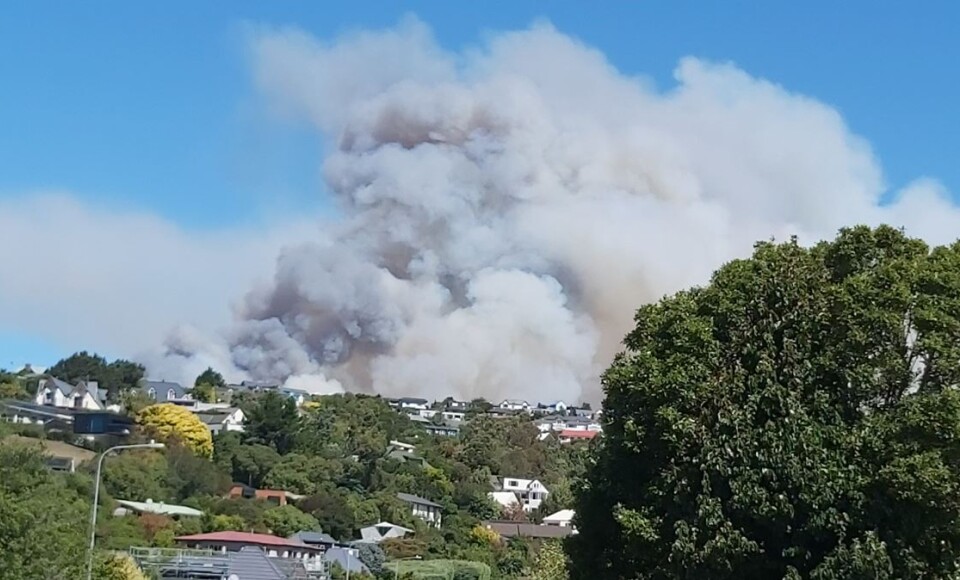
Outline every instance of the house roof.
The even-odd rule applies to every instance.
[[[333,537],[323,532],[307,531],[301,531],[291,535],[288,539],[301,542],[308,544],[336,544],[337,542]]]
[[[358,556],[351,555],[347,548],[335,547],[331,547],[324,555],[324,559],[329,563],[336,563],[346,571],[348,569],[353,573],[369,573],[367,567],[360,561]]]
[[[199,517],[203,515],[202,511],[185,506],[170,504],[166,504],[162,502],[154,502],[150,500],[143,502],[123,500],[116,500],[118,504],[133,511],[144,513],[149,513],[174,516],[188,516]]]
[[[58,389],[65,396],[69,396],[75,387],[67,382],[52,376],[47,376],[44,380],[44,387],[52,386]]]
[[[395,400],[400,403],[419,404],[426,404],[429,402],[427,399],[407,397],[402,397]]]
[[[168,392],[171,388],[174,392],[174,399],[183,399],[186,395],[186,390],[183,386],[176,382],[161,380],[148,380],[143,381],[141,389],[144,392],[148,392],[151,388],[155,390],[157,396],[157,400],[169,401]]]
[[[556,521],[560,522],[565,521],[571,521],[575,515],[575,511],[571,509],[564,509],[543,518],[544,522],[552,521]]]
[[[519,502],[517,495],[514,492],[500,491],[490,492],[489,497],[498,504],[504,507],[508,507]]]
[[[261,548],[253,547],[243,547],[240,551],[231,553],[229,559],[229,568],[228,573],[244,580],[287,580],[290,576],[280,570]]]
[[[265,534],[230,531],[220,531],[222,532],[203,533],[175,537],[176,541],[181,542],[236,543],[252,545],[305,548],[316,549],[302,542]]]
[[[239,410],[236,408],[221,408],[219,409],[210,409],[200,412],[195,413],[200,420],[206,424],[221,424],[225,421],[232,415]]]
[[[421,497],[415,495],[404,493],[397,493],[397,497],[402,501],[409,503],[429,506],[434,507],[442,507],[441,505]]]
[[[560,432],[560,437],[567,437],[573,439],[592,439],[598,435],[599,435],[599,431],[572,430],[570,429],[566,429]]]
[[[529,402],[522,400],[510,399],[506,399],[500,403],[503,405],[518,405],[529,406]]]
[[[547,526],[527,523],[507,522],[488,521],[483,523],[484,526],[505,537],[557,538],[562,538],[570,535],[574,532],[571,527],[551,526]]]

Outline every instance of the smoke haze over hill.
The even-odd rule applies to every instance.
[[[616,351],[638,305],[702,281],[722,262],[749,252],[754,241],[796,234],[808,241],[828,237],[845,224],[887,222],[938,243],[954,239],[960,213],[934,180],[919,180],[882,205],[883,174],[866,141],[851,133],[835,109],[726,65],[686,58],[676,66],[676,86],[664,91],[614,69],[599,52],[547,26],[493,35],[481,46],[455,54],[438,47],[425,25],[411,19],[390,30],[359,32],[326,43],[294,29],[256,31],[251,39],[254,78],[266,101],[278,113],[313,127],[329,144],[321,169],[341,215],[310,240],[284,245],[271,277],[242,297],[228,330],[182,326],[167,338],[163,351],[147,357],[152,370],[192,377],[209,364],[234,376],[281,381],[322,393],[346,388],[403,396],[598,400],[599,375]]]

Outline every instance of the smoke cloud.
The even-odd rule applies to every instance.
[[[578,401],[599,399],[599,374],[612,358],[639,305],[705,280],[722,262],[749,252],[754,241],[795,234],[808,241],[832,236],[837,228],[856,223],[892,223],[939,244],[954,238],[960,212],[936,181],[918,180],[883,205],[884,176],[866,141],[851,133],[835,109],[727,65],[686,58],[675,68],[676,85],[665,92],[615,69],[599,52],[547,26],[491,36],[483,46],[457,53],[440,49],[424,25],[412,19],[391,30],[355,33],[328,44],[297,30],[259,30],[251,40],[256,83],[274,111],[313,126],[330,144],[321,169],[343,217],[319,239],[283,249],[271,282],[251,291],[236,308],[236,322],[222,344],[186,328],[170,337],[165,364],[198,366],[217,360],[254,379],[287,381],[320,393],[345,389],[410,396]]]

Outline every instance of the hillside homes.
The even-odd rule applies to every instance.
[[[519,504],[525,512],[536,510],[549,494],[549,490],[539,481],[535,479],[527,479],[511,477],[506,477],[501,480],[497,479],[493,481],[495,490],[487,495],[502,508],[509,509],[515,504]]]
[[[107,392],[100,389],[97,381],[81,381],[74,385],[51,376],[45,376],[39,380],[34,402],[38,405],[50,406],[60,408],[99,411],[104,410],[107,405]]]

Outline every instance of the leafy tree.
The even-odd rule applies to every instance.
[[[191,389],[191,394],[195,400],[205,403],[217,403],[217,396],[216,389],[211,385],[206,383],[202,383]]]
[[[263,479],[264,485],[269,488],[282,489],[298,494],[309,495],[317,493],[322,489],[336,484],[339,480],[343,473],[342,462],[315,456],[309,456],[297,453],[292,453],[285,456],[278,457]]]
[[[263,515],[263,521],[267,528],[274,534],[283,537],[287,537],[300,531],[314,531],[320,529],[318,521],[312,516],[303,512],[295,506],[289,504],[281,506],[273,507],[265,511]]]
[[[0,399],[16,399],[25,400],[29,398],[29,396],[26,390],[19,380],[16,378],[6,381],[0,376]]]
[[[560,542],[556,540],[551,540],[544,543],[537,554],[529,576],[533,580],[566,580],[568,577],[566,555]]]
[[[960,390],[960,244],[932,249],[890,227],[843,229],[837,239],[806,249],[795,242],[758,244],[752,258],[732,262],[717,272],[709,286],[686,291],[639,309],[625,349],[605,375],[605,433],[577,505],[580,533],[570,540],[574,578],[956,578],[960,553]]]
[[[0,445],[0,576],[6,578],[48,580],[69,580],[82,577],[86,542],[84,532],[89,524],[88,517],[90,505],[73,489],[67,486],[64,478],[52,473],[46,468],[43,456],[36,450],[26,446]]]
[[[105,358],[99,355],[81,351],[61,360],[47,370],[48,374],[72,383],[92,380],[98,382],[99,386],[107,391],[113,400],[118,400],[121,393],[138,385],[144,377],[145,369],[141,364],[121,359],[108,363]]]
[[[291,399],[274,392],[269,392],[258,399],[257,404],[253,405],[246,414],[247,420],[245,433],[249,441],[274,447],[280,454],[284,454],[292,450],[300,429],[301,421],[295,402]]]
[[[265,445],[256,444],[252,445],[245,445],[237,448],[232,460],[233,476],[235,481],[242,482],[254,487],[262,487],[264,480],[281,458],[279,454],[271,447]]]
[[[93,571],[93,577],[97,580],[148,580],[148,578],[130,556],[113,553],[107,554],[100,554],[95,563]]]
[[[221,374],[209,367],[197,377],[194,383],[195,387],[202,385],[208,385],[215,388],[226,388],[226,382]]]
[[[204,457],[212,457],[213,445],[212,437],[208,428],[198,417],[187,409],[177,405],[165,403],[148,406],[139,412],[136,420],[146,433],[163,441],[171,440],[178,441],[195,453]]]
[[[124,453],[107,457],[103,463],[102,487],[111,496],[118,499],[138,501],[148,500],[172,502],[176,499],[167,486],[166,481],[169,466],[165,455],[161,452],[150,450],[131,450]],[[96,467],[90,464],[90,470]]]
[[[386,556],[383,550],[379,545],[371,543],[362,543],[358,545],[358,558],[374,575],[378,575],[382,573]]]

